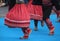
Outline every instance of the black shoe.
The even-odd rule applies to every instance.
[[[24,37],[20,37],[20,39],[28,39],[28,36],[22,36]]]
[[[39,29],[36,27],[33,29],[36,31]]]
[[[44,24],[44,21],[41,21],[41,25],[43,28]]]

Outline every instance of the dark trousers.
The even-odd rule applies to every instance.
[[[46,20],[46,18],[49,18],[51,13],[52,7],[53,6],[47,6],[43,5],[42,7],[43,11],[43,20]]]

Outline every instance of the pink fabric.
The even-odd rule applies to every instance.
[[[33,10],[34,8],[34,13],[31,14],[31,19],[40,20],[42,20],[43,17],[42,6],[38,5],[32,5],[34,6]]]

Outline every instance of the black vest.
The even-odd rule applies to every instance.
[[[33,0],[32,4],[35,5],[52,5],[51,0],[50,1],[48,0]],[[44,3],[44,1],[45,1],[45,2]]]
[[[34,5],[42,5],[42,0],[33,0],[32,3]]]

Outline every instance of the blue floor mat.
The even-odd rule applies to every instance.
[[[53,13],[50,17],[50,19],[52,22],[55,28],[55,31],[53,32],[55,32],[53,36],[51,36],[50,37],[48,28],[45,23],[43,28],[41,25],[39,24],[41,24],[39,20],[38,25],[38,31],[34,31],[34,20],[31,20],[30,25],[31,30],[32,28],[32,33],[30,35],[28,39],[24,40],[20,40],[19,37],[22,36],[23,36],[22,30],[19,28],[8,28],[8,27],[4,25],[4,18],[0,18],[0,41],[60,41],[60,23],[55,21],[57,20],[55,13],[54,15]]]

